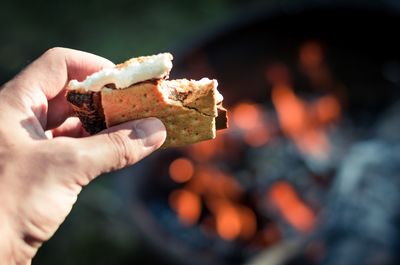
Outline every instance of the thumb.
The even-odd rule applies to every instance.
[[[165,140],[166,136],[166,131],[162,122],[155,118],[148,118],[144,119],[128,122],[115,126],[103,131],[97,135],[89,137],[77,139],[75,143],[77,144],[79,149],[83,152],[84,156],[88,160],[85,166],[89,167],[87,172],[94,176],[114,170],[120,169],[124,167],[135,163],[150,154],[161,146]]]

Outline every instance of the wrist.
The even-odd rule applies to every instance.
[[[31,264],[32,257],[34,256],[37,250],[28,244],[24,236],[23,232],[18,230],[19,222],[15,219],[18,218],[14,213],[8,206],[12,204],[10,204],[5,203],[4,207],[0,207],[0,264],[15,265],[26,265]],[[1,201],[5,202],[7,198],[3,196],[0,196]]]
[[[36,254],[37,248],[34,248],[27,243],[23,236],[22,236],[12,229],[11,223],[5,221],[8,220],[0,214],[0,236],[1,234],[0,243],[0,264],[15,265],[27,265],[31,264],[32,257]]]
[[[11,241],[11,235],[8,226],[9,225],[5,223],[5,219],[4,216],[0,214],[0,233],[1,237],[0,242],[0,264],[14,264],[9,262],[13,261],[12,260],[12,247],[13,243]]]

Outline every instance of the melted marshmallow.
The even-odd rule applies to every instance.
[[[218,103],[222,102],[224,98],[223,97],[221,93],[217,90],[218,83],[216,79],[211,80],[207,78],[203,78],[196,82],[203,86],[205,86],[211,83],[213,83],[213,86],[215,90],[215,95],[216,103]]]
[[[131,59],[120,65],[118,65],[112,68],[106,68],[89,76],[84,80],[80,82],[76,80],[71,80],[68,85],[68,89],[82,89],[94,91],[100,91],[106,84],[114,84],[116,89],[123,89],[140,82],[153,79],[159,79],[167,77],[172,67],[172,62],[173,56],[169,53],[161,53],[161,54],[149,56],[145,56]]]

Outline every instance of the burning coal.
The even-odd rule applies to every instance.
[[[229,108],[230,129],[220,132],[216,139],[191,146],[184,149],[184,156],[173,160],[169,166],[169,176],[175,182],[180,184],[180,188],[171,192],[169,199],[171,208],[175,211],[182,224],[188,226],[203,226],[226,241],[243,240],[257,244],[270,244],[279,238],[282,233],[277,231],[277,226],[262,220],[253,205],[247,201],[245,188],[232,171],[223,169],[220,161],[235,161],[244,149],[260,148],[284,135],[306,156],[328,159],[331,151],[331,144],[328,133],[329,128],[340,119],[341,107],[339,98],[332,92],[325,92],[321,96],[308,100],[296,95],[292,81],[292,74],[282,61],[266,67],[266,83],[272,86],[271,100],[274,108],[269,108],[264,105],[246,100]],[[282,220],[299,233],[311,232],[315,225],[317,212],[302,197],[289,181],[276,181],[265,190],[265,204],[278,214]],[[316,42],[307,42],[299,48],[299,67],[310,80],[312,86],[325,90],[332,88],[334,79],[325,61],[322,47]],[[263,237],[267,238],[263,241],[259,239]]]

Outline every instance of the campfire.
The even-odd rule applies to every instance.
[[[297,95],[291,81],[292,75],[283,62],[267,65],[265,73],[266,83],[272,86],[271,98],[273,106],[269,108],[251,101],[241,101],[230,107],[229,118],[230,126],[227,130],[219,131],[216,139],[200,143],[184,148],[181,156],[172,161],[169,166],[169,177],[180,186],[170,192],[169,199],[170,206],[175,212],[183,226],[199,226],[206,231],[228,241],[241,240],[260,248],[273,244],[271,233],[279,235],[284,231],[270,231],[270,226],[277,230],[278,224],[274,224],[259,213],[256,207],[262,207],[279,215],[280,219],[299,233],[306,233],[312,230],[315,225],[318,208],[308,204],[296,190],[295,186],[287,181],[278,180],[265,189],[262,200],[255,205],[250,202],[255,198],[247,198],[251,195],[235,176],[238,172],[226,167],[224,163],[241,159],[240,154],[251,148],[261,148],[280,138],[285,137],[296,147],[298,152],[315,159],[330,159],[331,142],[327,131],[340,119],[341,108],[340,100],[335,94],[335,80],[324,59],[324,53],[319,42],[306,42],[299,47],[298,59],[301,69],[315,87],[331,88],[322,95],[311,100],[304,99]],[[279,241],[279,236],[273,239]]]
[[[137,186],[134,220],[152,242],[175,262],[185,264],[267,264],[278,265],[287,264],[317,264],[330,261],[334,264],[365,264],[357,261],[373,259],[372,264],[381,264],[395,256],[393,249],[397,241],[388,239],[391,231],[399,236],[398,228],[384,224],[397,221],[388,212],[398,211],[400,182],[395,169],[400,163],[400,158],[387,148],[398,149],[400,126],[400,107],[395,108],[399,95],[386,87],[398,89],[400,84],[392,78],[374,78],[382,75],[381,69],[375,69],[375,63],[400,59],[399,49],[377,50],[390,38],[375,31],[382,38],[378,44],[368,42],[372,33],[363,31],[357,36],[353,36],[354,29],[352,12],[325,10],[267,19],[244,28],[187,56],[183,61],[177,61],[178,75],[194,77],[208,76],[217,77],[229,111],[229,129],[218,131],[216,139],[177,149],[160,152],[147,161],[136,174],[144,176],[132,186]],[[384,211],[377,201],[385,197],[385,190],[397,202]],[[382,25],[400,24],[398,19],[391,20],[378,12],[372,16],[380,16]],[[339,19],[340,30],[331,27],[327,18],[328,14]],[[384,67],[384,76],[389,76],[396,69],[396,63],[391,62]],[[363,27],[371,26],[370,13],[366,12],[362,19]],[[327,28],[317,28],[310,22],[309,17],[316,19]],[[347,37],[348,47],[337,43]],[[386,186],[379,177],[395,184]],[[374,64],[365,63],[367,58],[374,58]],[[377,159],[378,152],[386,154],[385,158]],[[368,75],[357,75],[359,71],[365,71]],[[243,44],[242,39],[253,40]],[[385,159],[392,162],[380,164]],[[392,144],[385,144],[389,137]],[[347,245],[353,254],[349,255]]]

